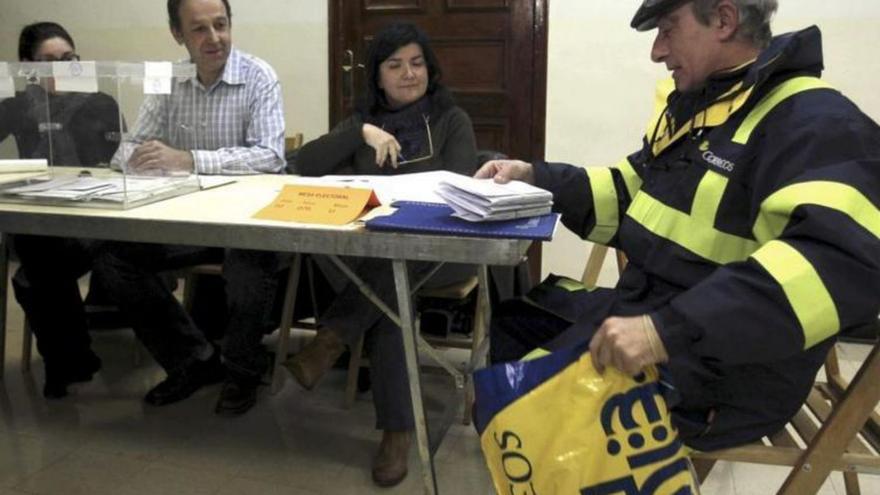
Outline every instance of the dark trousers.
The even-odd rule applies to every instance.
[[[277,293],[278,273],[290,257],[279,253],[254,251],[136,243],[109,243],[102,252],[96,269],[106,270],[104,277],[113,302],[118,305],[132,322],[136,334],[160,365],[169,373],[183,370],[201,355],[206,355],[211,344],[169,289],[162,283],[161,272],[206,263],[222,263],[230,317],[223,345],[224,362],[231,374],[257,379],[265,370],[268,362],[259,341],[272,324],[269,316]]]
[[[37,348],[42,356],[47,369],[62,373],[74,368],[91,353],[86,315],[77,280],[90,271],[93,265],[94,253],[100,243],[88,240],[28,235],[17,235],[12,238],[13,245],[21,264],[20,268],[13,278],[13,289],[17,300],[23,309],[36,338]]]
[[[340,284],[343,288],[320,319],[321,325],[331,329],[340,336],[345,343],[352,347],[366,332],[366,347],[369,353],[372,390],[376,415],[376,429],[391,431],[406,431],[414,428],[411,399],[401,329],[361,292],[353,282]],[[397,294],[392,265],[389,260],[365,258],[345,258],[345,262],[390,309],[397,311]],[[439,286],[461,280],[474,273],[474,268],[461,265],[447,265],[431,278],[429,285]],[[435,263],[421,262],[408,262],[407,266],[411,283],[415,284],[430,272]],[[342,280],[334,268],[328,269],[326,263],[320,263],[331,283]]]
[[[714,450],[748,443],[779,431],[802,405],[812,385],[816,372],[834,341],[830,339],[804,352],[770,363],[725,366],[690,353],[671,355],[668,363],[660,366],[662,391],[681,439],[688,445],[699,450]],[[495,363],[517,360],[537,347],[556,349],[589,340],[605,317],[616,315],[615,308],[619,307],[615,290],[599,290],[594,292],[578,291],[570,296],[572,306],[568,314],[578,315],[574,323],[559,316],[559,312],[544,309],[537,304],[516,300],[505,301],[495,309],[490,329],[490,360]],[[560,301],[557,296],[553,302],[558,308]]]

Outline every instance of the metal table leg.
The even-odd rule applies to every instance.
[[[8,291],[7,293],[8,281],[8,264],[9,236],[4,234],[0,233],[0,381],[4,375],[5,365],[6,333],[7,301]]]
[[[393,266],[398,303],[399,314],[403,336],[404,349],[414,416],[416,438],[420,460],[421,460],[425,494],[434,495],[438,493],[432,453],[430,449],[427,420],[424,409],[421,389],[419,368],[414,329],[413,312],[406,260],[393,260]]]
[[[270,393],[275,394],[283,387],[286,371],[282,366],[287,359],[287,355],[289,346],[289,336],[291,328],[293,324],[293,317],[302,263],[302,256],[299,252],[293,256],[285,291],[286,291],[279,328],[279,334],[271,376],[271,380]]]

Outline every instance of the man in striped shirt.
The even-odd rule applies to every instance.
[[[203,386],[226,380],[215,412],[232,416],[246,411],[255,404],[257,388],[268,362],[260,344],[261,336],[273,323],[268,319],[277,293],[278,273],[289,257],[273,253],[152,244],[110,243],[102,250],[97,269],[104,271],[110,296],[132,323],[135,333],[167,373],[167,378],[149,391],[143,400],[155,407],[183,400]],[[175,40],[186,47],[197,70],[197,79],[178,82],[172,95],[149,97],[142,107],[130,139],[117,153],[128,173],[166,175],[178,173],[221,174],[278,173],[284,168],[284,125],[280,85],[272,68],[264,61],[234,49],[231,42],[231,12],[228,0],[168,0],[169,23]],[[161,279],[161,272],[198,264],[222,261],[230,314],[220,362],[220,352],[213,346]]]
[[[197,68],[198,79],[178,81],[171,95],[150,97],[144,102],[128,144],[133,150],[125,168],[132,173],[195,171],[199,174],[230,174],[278,173],[284,168],[284,122],[280,84],[274,71],[266,62],[233,48],[231,42],[230,20],[224,12],[225,0],[175,2],[188,11],[199,4],[216,6],[213,13],[217,18],[186,18],[187,26],[171,27],[178,44],[185,44]]]

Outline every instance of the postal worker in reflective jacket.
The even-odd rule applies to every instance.
[[[639,31],[658,29],[650,58],[667,66],[673,77],[658,87],[656,111],[639,149],[611,168],[584,168],[558,163],[502,161],[488,162],[476,175],[502,182],[518,178],[552,191],[564,225],[585,239],[622,250],[630,260],[614,289],[561,290],[551,278],[532,292],[532,304],[509,300],[496,310],[491,331],[493,361],[515,360],[537,347],[551,349],[588,336],[594,362],[600,371],[609,365],[633,375],[649,364],[660,364],[663,390],[682,440],[695,449],[710,450],[748,442],[778,431],[803,403],[836,334],[876,321],[880,302],[880,128],[841,93],[820,79],[823,66],[820,31],[816,26],[772,38],[769,25],[777,0],[645,0],[631,23]]]

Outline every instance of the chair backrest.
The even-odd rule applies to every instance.
[[[304,138],[302,133],[296,133],[291,136],[285,137],[285,152],[288,153],[299,149],[303,144],[303,140]]]
[[[591,288],[596,287],[609,247],[601,244],[593,244],[581,279],[582,284],[586,287]],[[627,262],[626,256],[619,250],[614,250],[618,269],[618,274],[622,274]]]
[[[302,133],[296,133],[285,138],[285,159],[287,163],[285,169],[288,174],[297,174],[296,162],[299,151],[303,144],[304,138]]]

